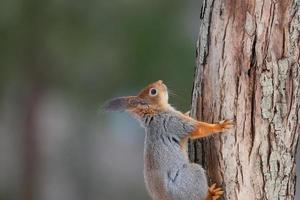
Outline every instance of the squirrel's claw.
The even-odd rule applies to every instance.
[[[212,184],[210,188],[209,186],[208,193],[209,193],[208,196],[207,200],[215,200],[219,199],[224,192],[223,192],[221,188],[217,187],[216,186],[215,182],[213,185]]]
[[[234,127],[235,124],[233,120],[224,120],[219,122],[219,126],[225,131],[225,130],[230,129],[233,127]]]

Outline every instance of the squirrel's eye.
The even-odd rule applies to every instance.
[[[150,95],[152,96],[156,96],[157,94],[157,90],[155,88],[151,88],[149,92]]]

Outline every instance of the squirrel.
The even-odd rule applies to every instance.
[[[160,80],[148,85],[136,96],[131,96],[115,98],[107,102],[104,107],[108,111],[127,111],[140,121],[146,132],[144,146],[144,177],[147,189],[149,194],[153,200],[216,200],[220,198],[224,192],[214,184],[208,187],[207,179],[205,170],[198,164],[190,162],[186,148],[188,139],[195,139],[208,136],[218,132],[222,132],[232,128],[234,124],[232,120],[225,120],[215,124],[211,124],[195,120],[189,116],[178,111],[168,103],[168,90],[166,85]]]

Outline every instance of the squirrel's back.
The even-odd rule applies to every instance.
[[[174,112],[168,112],[166,113],[161,113],[153,115],[146,115],[143,119],[143,124],[146,130],[144,156],[144,173],[146,185],[151,197],[155,200],[187,200],[185,199],[194,200],[199,200],[204,199],[207,195],[208,187],[205,172],[200,165],[190,163],[182,149],[180,142],[183,138],[186,138],[188,133],[194,130],[195,124],[183,120]]]

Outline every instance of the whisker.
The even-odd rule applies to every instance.
[[[174,91],[171,85],[171,88],[169,83],[168,86],[168,93],[173,96],[177,96],[177,94],[175,93],[175,89]]]
[[[173,90],[168,88],[168,93],[173,96],[178,96]]]
[[[180,102],[186,102],[186,99],[178,94],[176,94],[173,90],[168,88],[168,92],[170,96],[172,96],[176,97],[176,99]]]
[[[183,103],[181,104],[185,104],[190,101],[187,100],[187,97],[189,100],[190,96],[183,97],[183,96],[176,93],[174,91],[172,87],[172,84],[170,83],[167,84],[168,88],[168,92],[169,96],[174,96],[177,101]],[[182,91],[181,95],[183,93]],[[171,100],[172,102],[172,99]]]

